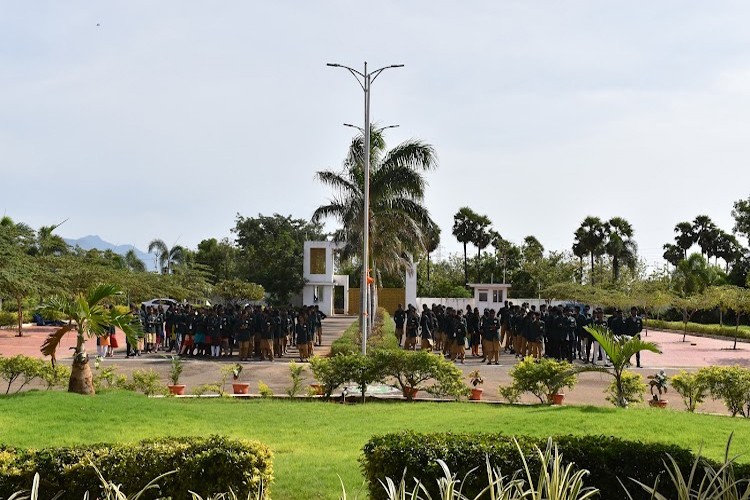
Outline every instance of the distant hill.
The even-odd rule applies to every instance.
[[[138,249],[131,245],[116,245],[105,241],[97,235],[89,235],[81,238],[75,239],[64,238],[65,242],[72,247],[79,247],[84,250],[98,249],[102,251],[107,250],[111,250],[116,253],[124,256],[129,250],[134,249],[139,259],[143,261],[148,271],[156,271],[156,267],[153,254],[149,254]]]

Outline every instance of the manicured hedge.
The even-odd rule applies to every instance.
[[[390,350],[399,348],[398,342],[395,336],[395,323],[387,311],[382,307],[377,310],[376,317],[376,321],[373,327],[372,335],[368,339],[368,351],[381,350]],[[361,352],[361,338],[359,334],[359,323],[356,321],[350,325],[340,337],[333,341],[331,346],[330,355],[334,356],[338,354],[355,354]]]
[[[261,443],[212,436],[207,438],[182,437],[147,440],[131,444],[102,444],[35,450],[24,450],[0,447],[0,498],[7,498],[17,491],[30,488],[35,471],[40,474],[40,499],[50,498],[59,491],[65,491],[63,498],[82,498],[87,490],[91,498],[98,498],[100,480],[91,464],[95,465],[107,480],[123,485],[123,490],[130,495],[137,493],[151,480],[164,473],[174,470],[177,472],[159,480],[160,492],[148,491],[143,498],[148,499],[167,497],[175,499],[189,498],[189,490],[201,494],[204,498],[213,493],[227,492],[231,488],[241,499],[257,491],[262,483],[266,492],[272,479],[271,451]]]
[[[406,469],[406,478],[418,478],[428,489],[433,498],[437,497],[436,479],[443,476],[436,459],[442,459],[460,480],[473,468],[478,467],[477,471],[468,478],[463,493],[472,498],[488,484],[484,458],[488,456],[493,467],[499,467],[504,475],[510,476],[524,467],[511,435],[450,433],[423,434],[404,432],[373,437],[363,448],[364,455],[360,460],[372,499],[385,499],[384,491],[379,481],[389,477],[398,482]],[[695,458],[689,450],[673,445],[629,441],[607,436],[558,436],[553,438],[566,463],[573,462],[577,469],[587,469],[590,473],[585,480],[585,485],[599,488],[603,499],[627,498],[618,478],[628,487],[634,499],[649,498],[640,487],[628,479],[632,477],[651,486],[664,467],[668,452],[688,474]],[[546,438],[515,436],[531,465],[531,470],[535,475],[538,470],[538,463],[533,452],[535,444],[543,450],[546,446]],[[668,477],[661,477],[659,491],[668,498],[675,498]],[[739,477],[750,477],[750,467],[743,464],[734,469]]]

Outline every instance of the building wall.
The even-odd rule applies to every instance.
[[[391,315],[396,311],[398,304],[406,305],[406,292],[404,288],[380,288],[378,291],[378,305],[385,308]],[[360,313],[360,288],[349,288],[349,314],[355,315]]]

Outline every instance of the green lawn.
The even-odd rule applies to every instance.
[[[694,415],[681,411],[646,409],[619,410],[595,407],[536,407],[459,403],[372,403],[365,405],[345,405],[305,401],[209,399],[148,399],[136,393],[113,392],[86,397],[59,392],[31,392],[0,397],[0,443],[21,447],[38,447],[112,441],[130,441],[162,435],[205,435],[216,433],[261,441],[273,448],[276,481],[273,487],[274,499],[336,498],[340,488],[338,476],[342,478],[351,497],[361,487],[362,479],[357,461],[362,447],[371,435],[407,429],[419,431],[482,431],[545,436],[549,435],[596,433],[650,441],[669,442],[692,448],[704,443],[704,454],[720,460],[728,434],[735,431],[734,450],[740,453],[750,449],[750,421],[722,416]]]

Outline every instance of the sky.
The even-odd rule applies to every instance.
[[[675,223],[705,214],[729,232],[733,202],[750,196],[750,29],[750,3],[738,1],[440,1],[279,1],[269,2],[137,1],[0,2],[0,211],[35,227],[67,220],[58,232],[72,239],[95,233],[114,244],[133,244],[144,251],[153,238],[194,248],[204,238],[229,236],[237,215],[280,214],[306,219],[333,194],[313,178],[317,170],[340,169],[354,131],[341,124],[363,122],[363,91],[345,70],[326,67],[328,61],[360,68],[404,64],[404,68],[387,70],[372,84],[372,122],[400,127],[385,132],[389,146],[416,137],[435,146],[440,168],[428,173],[426,205],[442,229],[441,255],[461,250],[451,231],[453,215],[464,205],[490,217],[495,231],[516,244],[533,233],[548,250],[570,250],[575,230],[586,215],[624,217],[632,223],[642,257],[649,263],[661,262],[662,244],[671,242]]]

